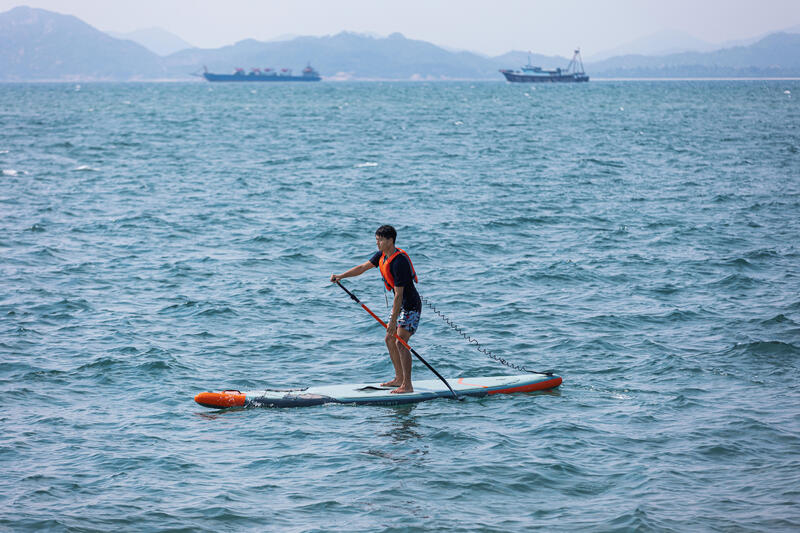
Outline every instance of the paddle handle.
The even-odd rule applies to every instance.
[[[416,357],[444,383],[451,392],[454,399],[458,400],[460,399],[456,393],[444,377],[439,374],[435,369],[412,348],[408,345],[409,344],[396,333],[393,335],[397,339]],[[339,280],[336,280],[336,284],[340,287],[358,304],[386,329],[388,330],[388,325],[357,298],[354,294],[341,284]]]

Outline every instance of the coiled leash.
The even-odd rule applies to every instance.
[[[435,307],[435,305],[426,298],[420,295],[422,301],[454,331],[463,337],[469,344],[474,345],[477,350],[497,362],[503,365],[518,371],[553,376],[553,372],[544,372],[534,371],[522,366],[512,363],[501,357],[493,353],[482,345],[480,342],[473,338],[468,334],[459,326]]]

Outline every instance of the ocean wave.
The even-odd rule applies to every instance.
[[[86,300],[80,298],[76,299],[66,299],[66,298],[54,303],[39,304],[31,307],[31,311],[42,317],[49,318],[70,318],[78,314],[85,313],[93,310],[93,306]]]
[[[595,165],[603,167],[622,168],[626,168],[626,162],[619,160],[613,160],[611,159],[607,160],[595,158],[582,158],[581,162]]]
[[[733,289],[737,289],[737,290],[755,287],[758,283],[756,279],[739,273],[735,273],[705,284],[708,287],[715,287]]]
[[[155,228],[173,228],[175,225],[162,217],[147,213],[138,214],[130,216],[126,216],[113,220],[113,223],[119,228],[125,229],[136,228],[146,228],[150,229]]]
[[[731,201],[737,198],[738,197],[732,194],[719,194],[713,197],[711,201],[715,203],[722,203],[726,202]]]
[[[9,169],[3,169],[2,171],[2,175],[5,176],[12,177],[28,175],[28,172],[23,170]]]
[[[776,362],[785,357],[795,357],[800,356],[800,347],[787,342],[777,341],[754,341],[746,343],[738,343],[724,352],[723,355],[749,355],[768,358],[773,357],[777,357]]]
[[[208,309],[205,309],[196,313],[196,316],[203,317],[231,316],[237,316],[240,314],[232,308],[227,306],[220,307],[216,307]]]
[[[88,371],[104,371],[122,365],[127,365],[126,362],[115,357],[109,356],[100,356],[91,361],[78,366],[75,370],[75,372],[82,373]]]
[[[71,372],[65,370],[51,369],[40,369],[38,370],[33,370],[24,374],[21,378],[25,382],[33,386],[45,384],[49,385],[64,384],[72,384]]]
[[[270,159],[263,160],[258,163],[269,166],[278,166],[292,164],[294,163],[311,161],[311,156],[307,155],[296,155],[298,156],[277,157]]]
[[[746,259],[742,257],[735,258],[724,260],[722,264],[725,266],[740,268],[754,268],[754,265]]]
[[[785,315],[781,313],[772,317],[768,319],[753,319],[753,321],[763,326],[776,325],[776,324],[787,325],[798,325],[795,321]]]
[[[678,293],[685,289],[685,287],[671,283],[667,282],[648,289],[657,294],[666,295],[670,295]]]

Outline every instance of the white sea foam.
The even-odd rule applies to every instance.
[[[378,167],[378,163],[376,162],[363,162],[365,163],[360,163],[355,165],[355,168]]]
[[[5,176],[12,176],[25,175],[28,173],[24,171],[20,171],[13,169],[3,169],[2,171],[2,175]]]
[[[88,165],[81,165],[72,169],[75,171],[93,171],[98,170]]]

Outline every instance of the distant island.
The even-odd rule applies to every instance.
[[[195,76],[205,65],[211,72],[233,72],[235,68],[253,69],[273,66],[301,69],[311,61],[325,80],[488,80],[503,81],[499,69],[515,69],[530,62],[545,69],[564,68],[570,61],[566,57],[540,55],[517,50],[493,58],[469,52],[454,52],[424,41],[409,39],[398,33],[382,38],[348,32],[322,37],[296,37],[286,41],[263,42],[250,39],[216,49],[189,48],[161,55],[132,40],[109,35],[72,16],[29,7],[17,7],[0,15],[0,81],[149,81],[153,80],[186,81],[202,79]],[[800,77],[800,33],[773,33],[751,44],[706,52],[684,52],[658,56],[626,55],[585,63],[585,71],[593,78],[783,78]],[[168,43],[163,51],[175,50],[175,43]],[[132,33],[125,36],[132,38],[143,34]],[[165,36],[157,36],[162,44]]]

